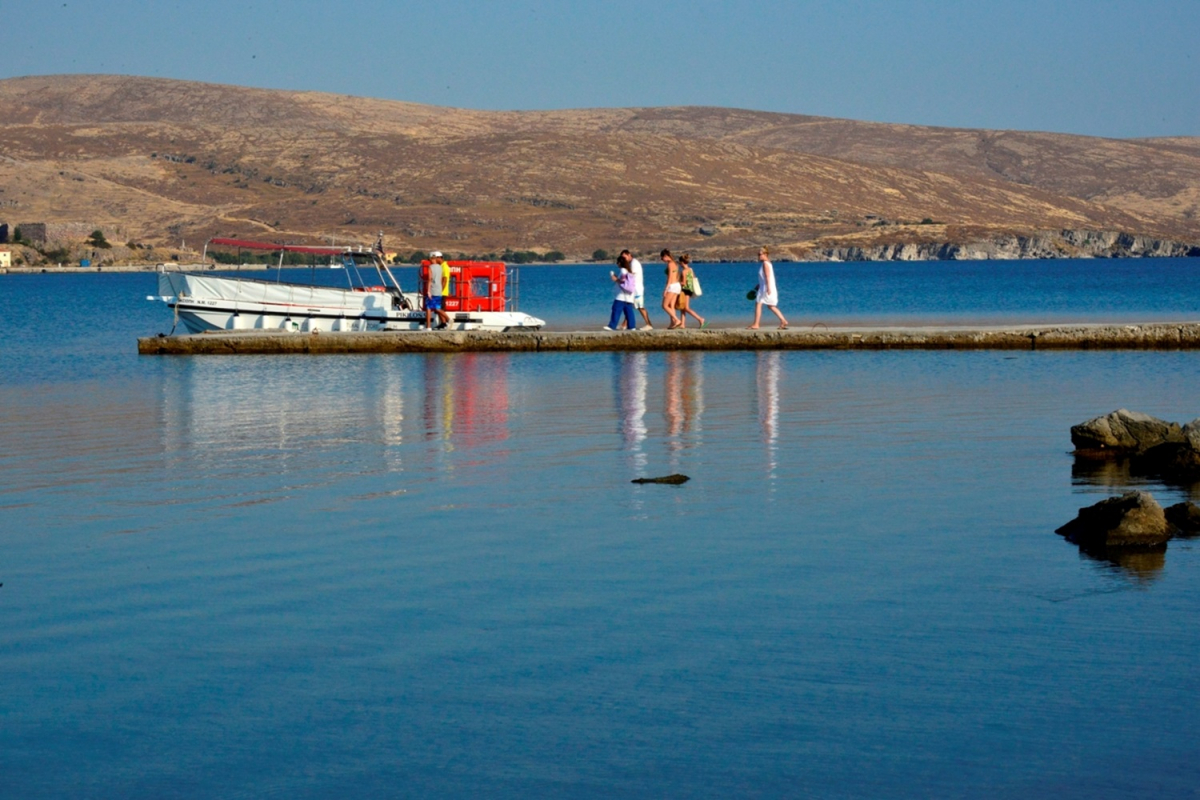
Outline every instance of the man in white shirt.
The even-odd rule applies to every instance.
[[[432,316],[436,313],[442,328],[448,327],[449,318],[444,309],[444,300],[449,288],[449,266],[440,251],[434,251],[430,254],[431,262],[426,273],[423,289],[426,323],[426,330],[431,329]]]
[[[642,265],[638,259],[633,258],[629,250],[625,249],[619,254],[630,261],[630,269],[636,280],[635,296],[633,302],[634,307],[641,315],[645,322],[644,329],[652,330],[653,326],[644,305],[644,278]]]

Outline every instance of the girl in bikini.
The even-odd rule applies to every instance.
[[[660,259],[666,263],[666,286],[663,296],[662,308],[666,311],[671,321],[668,329],[683,327],[683,323],[676,314],[676,306],[678,298],[682,291],[679,267],[668,249],[663,249],[660,254]]]

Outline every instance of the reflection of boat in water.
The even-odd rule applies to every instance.
[[[509,380],[511,361],[506,354],[453,353],[416,355],[402,359],[337,359],[320,368],[321,379],[296,392],[296,368],[285,360],[271,360],[246,371],[219,360],[192,359],[161,375],[159,416],[163,451],[184,460],[201,475],[226,474],[231,463],[269,460],[268,472],[306,475],[317,465],[343,478],[376,473],[375,463],[389,472],[427,468],[435,454],[454,451],[472,454],[457,461],[458,466],[481,465],[507,458],[511,422]]]
[[[287,252],[340,258],[349,283],[346,288],[236,277],[221,277],[205,273],[161,270],[158,279],[158,297],[175,311],[176,319],[191,333],[219,330],[358,331],[420,330],[426,321],[423,297],[417,292],[405,292],[383,259],[381,240],[373,249],[280,245],[231,239],[212,239],[208,244],[280,252],[280,268]],[[544,321],[515,310],[515,302],[506,295],[511,282],[515,286],[515,272],[508,271],[502,262],[450,261],[451,289],[444,301],[450,330],[535,330],[544,326]],[[363,278],[363,273],[378,275],[378,283]]]

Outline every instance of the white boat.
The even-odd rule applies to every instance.
[[[381,241],[372,249],[282,245],[231,239],[211,239],[205,248],[205,261],[209,245],[278,251],[282,269],[284,253],[303,253],[340,258],[348,283],[346,288],[238,277],[222,277],[211,273],[159,268],[158,294],[147,299],[163,301],[175,312],[176,323],[191,333],[224,330],[279,330],[300,332],[379,331],[423,330],[427,321],[421,292],[405,292],[383,259]],[[449,319],[448,330],[539,330],[546,322],[515,309],[515,298],[507,297],[507,288],[516,286],[515,274],[501,262],[450,261],[450,294],[442,300]],[[364,271],[377,275],[379,283],[368,283],[362,276]],[[429,269],[429,262],[423,262],[422,270]]]

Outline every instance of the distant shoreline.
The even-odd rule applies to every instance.
[[[784,257],[773,259],[776,264],[878,263],[917,262],[943,263],[947,262],[1004,261],[1127,260],[1174,258],[1199,258],[1197,254],[1175,254],[1145,253],[1136,255],[1125,254],[1108,256],[1080,255],[1049,257],[1013,257],[1009,256],[961,258],[831,258],[801,259]],[[112,265],[81,267],[76,266],[16,267],[0,268],[0,275],[27,275],[44,274],[77,275],[104,273],[151,273],[159,271],[162,264],[148,265]],[[252,271],[264,272],[277,269],[277,265],[249,264],[234,265],[222,264],[172,264],[166,268],[171,271],[245,272]],[[511,267],[612,266],[613,261],[562,261],[548,262],[507,263]],[[711,259],[693,258],[693,264],[740,264],[753,263],[754,259]],[[389,264],[394,269],[417,268],[418,264]],[[307,269],[308,265],[285,265],[283,269]],[[322,270],[329,267],[317,266]]]
[[[153,273],[159,271],[161,264],[150,265],[113,265],[80,267],[76,266],[20,267],[0,268],[0,275],[7,274],[17,275],[32,274],[77,274],[114,273]],[[186,270],[227,272],[232,271],[264,271],[276,268],[272,265],[216,265],[190,264],[186,265],[173,263],[169,268],[171,271]]]

